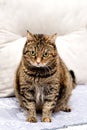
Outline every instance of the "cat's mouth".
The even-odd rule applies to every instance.
[[[46,67],[47,64],[45,63],[39,63],[35,62],[33,63],[32,61],[30,62],[32,67],[34,67],[41,68]]]
[[[45,67],[46,66],[45,62],[44,64],[40,63],[41,64],[35,63],[31,64],[36,67]]]

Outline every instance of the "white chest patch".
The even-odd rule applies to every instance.
[[[43,103],[44,102],[44,98],[43,89],[42,87],[36,87],[36,104],[38,105]]]

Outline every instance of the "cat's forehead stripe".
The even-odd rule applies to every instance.
[[[38,36],[38,39],[43,39],[45,37],[43,36],[45,35],[41,34],[36,35]]]
[[[43,34],[36,34],[35,37],[38,42],[36,43],[39,44],[44,44],[46,41]]]

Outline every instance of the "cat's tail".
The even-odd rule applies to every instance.
[[[76,84],[76,78],[73,70],[68,71],[70,72],[72,79],[73,84],[73,88],[75,88]]]

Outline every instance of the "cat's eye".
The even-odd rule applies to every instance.
[[[31,51],[30,53],[32,56],[36,56],[36,52],[35,51]]]
[[[43,57],[48,57],[48,52],[45,52],[43,55]]]

